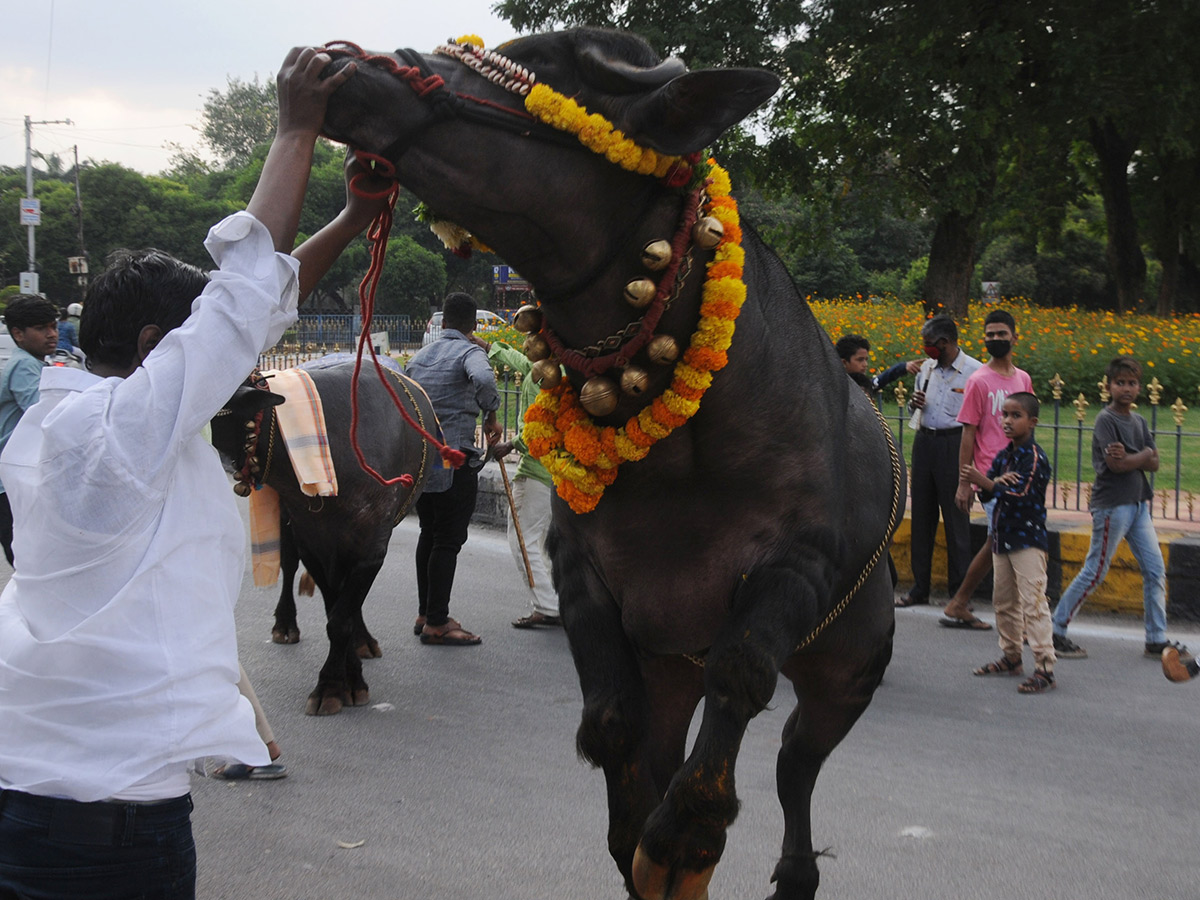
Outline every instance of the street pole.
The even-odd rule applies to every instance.
[[[32,121],[29,115],[24,116],[25,132],[26,168],[26,196],[30,199],[34,199],[33,186],[32,153],[32,125],[55,124],[73,124],[70,119],[60,120],[48,120]],[[28,226],[28,272],[36,272],[35,261],[35,225],[31,224]]]
[[[79,248],[80,255],[82,262],[82,271],[78,274],[77,279],[80,290],[80,299],[82,300],[86,293],[88,277],[87,262],[87,253],[84,240],[82,199],[81,197],[78,146],[74,145],[74,168],[76,199],[74,209],[77,215]]]

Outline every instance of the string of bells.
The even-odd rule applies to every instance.
[[[606,416],[615,410],[622,394],[635,397],[643,395],[650,385],[650,373],[643,367],[630,364],[615,371],[616,378],[606,375],[597,375],[587,379],[579,391],[579,402],[590,415],[597,417]],[[534,305],[525,305],[518,310],[513,321],[515,330],[526,335],[522,348],[527,358],[534,362],[529,375],[542,390],[553,390],[561,384],[563,373],[560,361],[553,356],[549,341],[542,334],[545,322],[542,310]],[[658,292],[658,283],[651,277],[640,275],[627,282],[623,290],[623,300],[635,309],[644,309],[652,303]],[[645,345],[646,356],[652,364],[662,366],[673,365],[681,353],[678,342],[669,335],[656,335]],[[672,247],[670,241],[659,239],[647,243],[641,250],[641,264],[651,272],[661,272],[672,263]],[[723,238],[723,227],[716,217],[705,216],[698,219],[692,229],[692,242],[701,249],[710,250],[716,247]]]

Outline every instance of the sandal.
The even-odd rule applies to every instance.
[[[416,636],[420,636],[424,628],[426,621],[426,616],[418,616],[415,621],[413,628],[413,634]]]
[[[535,612],[531,614],[517,619],[512,622],[513,627],[519,629],[530,629],[540,626],[556,627],[561,625],[560,617],[548,615],[539,612]]]
[[[1027,694],[1042,693],[1054,689],[1056,685],[1055,679],[1053,674],[1043,669],[1035,669],[1033,675],[1018,686],[1019,693]]]
[[[1021,660],[1012,661],[1006,656],[973,670],[973,674],[977,676],[1002,675],[1018,676],[1023,674],[1023,665]]]
[[[435,645],[462,646],[478,645],[483,640],[479,636],[466,631],[458,621],[449,618],[443,626],[432,626],[425,624],[419,638],[423,644]]]

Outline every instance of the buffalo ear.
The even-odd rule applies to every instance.
[[[781,84],[779,78],[769,71],[758,69],[711,69],[687,73],[640,97],[624,110],[622,130],[632,139],[662,153],[677,155],[703,150],[730,127],[743,119],[775,93]]]

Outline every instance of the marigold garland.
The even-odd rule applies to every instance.
[[[577,394],[567,379],[555,389],[542,391],[526,413],[525,440],[530,451],[550,472],[558,493],[576,514],[593,511],[622,462],[641,460],[656,442],[663,439],[695,415],[715,373],[726,365],[736,321],[747,295],[742,279],[744,259],[736,200],[731,197],[728,174],[710,159],[705,214],[720,218],[725,233],[707,267],[701,300],[700,319],[687,350],[676,364],[669,389],[620,427],[597,426],[579,403]],[[563,121],[587,112],[568,100],[578,113],[565,104],[557,104],[554,114]],[[636,159],[621,143],[623,135],[613,144],[630,164],[643,165],[647,157]],[[610,152],[588,145],[612,159]]]

